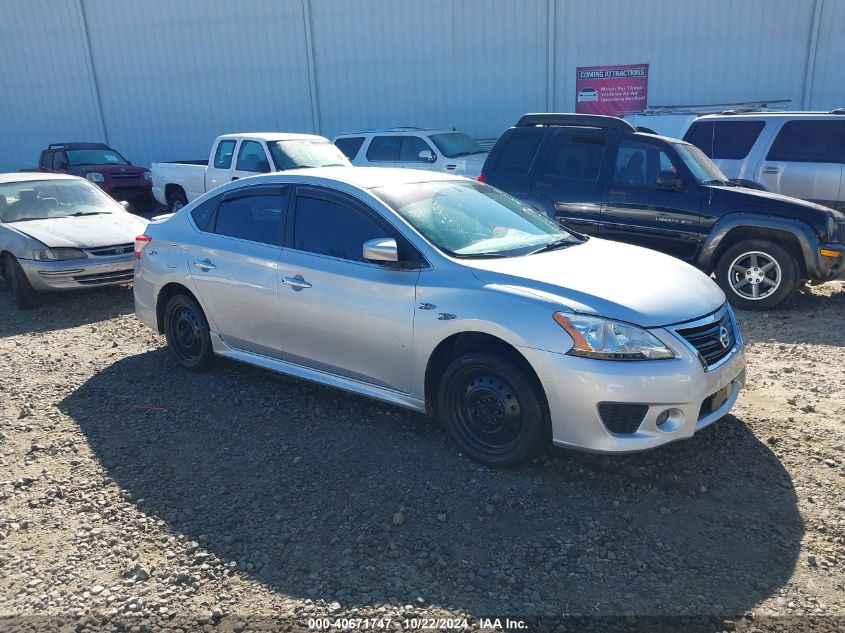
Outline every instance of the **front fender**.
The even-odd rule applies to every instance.
[[[703,270],[710,270],[715,266],[714,257],[720,246],[728,235],[736,229],[742,229],[755,228],[779,231],[795,237],[799,244],[808,273],[814,277],[818,272],[818,265],[816,255],[819,239],[813,228],[801,221],[755,214],[736,213],[724,216],[714,225],[702,248],[696,261],[696,265]]]

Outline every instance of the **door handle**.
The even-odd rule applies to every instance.
[[[201,260],[196,260],[193,262],[193,266],[199,269],[204,272],[211,270],[216,269],[216,265],[213,264],[210,260],[206,258],[207,259]]]
[[[282,277],[282,283],[286,285],[290,286],[296,291],[300,291],[303,289],[307,289],[312,287],[312,284],[306,281],[299,275],[292,277]]]
[[[240,178],[236,176],[232,176],[231,181],[235,181],[239,179]]]
[[[778,167],[772,166],[768,166],[763,168],[763,173],[768,174],[779,174],[780,172],[780,168]]]

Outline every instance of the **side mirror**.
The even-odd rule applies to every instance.
[[[426,162],[430,162],[432,163],[436,161],[436,157],[434,153],[430,150],[421,150],[418,155],[420,159]]]
[[[369,261],[380,262],[399,262],[397,241],[392,238],[377,238],[368,241],[363,244],[363,258]]]
[[[125,200],[121,200],[123,201],[119,201],[119,204],[124,210],[129,211],[130,209],[130,203]]]
[[[657,187],[665,189],[673,189],[677,190],[682,188],[682,185],[675,172],[667,170],[662,170],[658,172],[656,180]]]

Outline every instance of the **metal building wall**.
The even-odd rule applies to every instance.
[[[47,0],[3,0],[2,18],[0,22],[0,86],[3,92],[0,101],[0,171],[13,171],[35,167],[41,150],[49,143],[84,138],[100,139],[101,135],[97,105],[84,36],[84,28],[75,2]]]
[[[574,109],[575,68],[580,65],[650,63],[649,104],[676,105],[791,98],[793,107],[831,108],[845,105],[845,91],[838,63],[845,53],[845,0],[572,0],[145,0],[3,0],[4,18],[0,23],[0,82],[8,96],[0,101],[0,170],[14,170],[27,166],[50,141],[106,140],[139,165],[158,160],[206,158],[212,138],[221,132],[270,130],[315,131],[330,136],[352,128],[397,125],[455,126],[475,136],[496,136],[526,111]]]

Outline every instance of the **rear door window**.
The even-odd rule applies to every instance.
[[[795,120],[784,124],[773,142],[766,159],[770,161],[827,163],[840,163],[845,162],[845,121],[815,120]]]
[[[549,146],[541,173],[546,176],[570,179],[594,181],[598,179],[605,147],[605,139],[600,137],[563,134],[557,134]]]
[[[528,174],[543,138],[543,131],[518,130],[510,134],[504,142],[496,162],[495,170],[513,174]]]
[[[231,167],[236,141],[234,140],[223,140],[218,144],[213,163],[214,168],[221,169],[228,169]]]
[[[765,121],[703,121],[693,123],[684,136],[684,140],[700,148],[710,159],[727,159],[740,160],[746,158],[765,125]]]
[[[282,245],[288,197],[286,189],[257,188],[252,190],[238,191],[234,196],[225,198],[216,209],[213,232],[220,235],[266,244]]]
[[[346,138],[340,138],[336,140],[334,144],[346,155],[349,160],[353,160],[359,151],[366,137],[348,137]]]
[[[399,156],[402,140],[402,136],[375,136],[371,141],[366,154],[368,160],[375,162],[395,162],[399,160]]]

